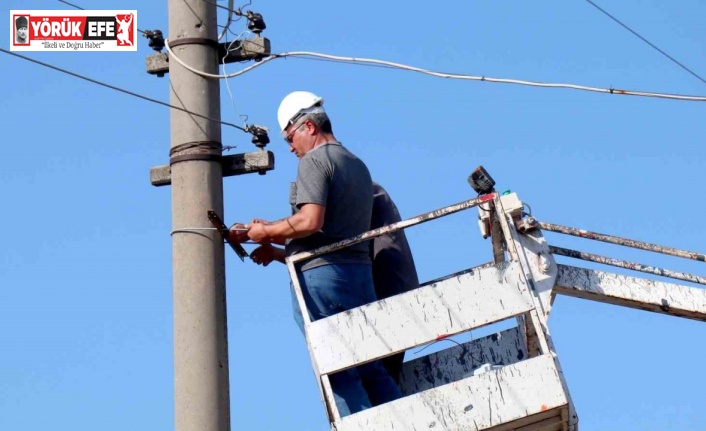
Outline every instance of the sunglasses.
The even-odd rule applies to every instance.
[[[292,144],[292,139],[295,132],[304,125],[307,123],[305,121],[295,128],[284,138],[286,142],[290,145]]]

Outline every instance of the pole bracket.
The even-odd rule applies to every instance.
[[[187,45],[205,45],[210,46],[215,48],[219,48],[219,42],[215,40],[206,38],[179,38],[181,39],[169,40],[168,43],[170,48],[174,48],[178,46]]]

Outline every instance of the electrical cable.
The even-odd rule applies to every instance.
[[[234,0],[229,0],[228,7],[229,8],[227,22],[218,38],[219,42],[227,33],[229,28],[232,21],[232,17],[234,13],[235,12],[231,9],[233,8]]]
[[[229,83],[229,78],[225,77],[224,80],[226,85],[226,89],[230,99],[232,107],[236,113],[243,121],[245,130],[249,128],[247,122],[248,116],[240,113],[235,104],[234,99]],[[234,43],[239,42],[242,37],[248,33],[252,33],[248,30],[244,30],[241,34],[236,37],[228,46],[226,52],[221,60],[223,71],[223,75],[227,77],[226,64],[225,60],[232,48]]]
[[[528,203],[524,202],[523,203],[524,207],[528,207],[527,208],[529,211],[528,215],[531,216],[532,216],[532,209],[530,205]]]
[[[647,44],[656,50],[683,69],[698,79],[702,82],[706,84],[706,80],[686,66],[658,47],[632,29],[592,1],[590,0],[584,0],[614,21],[620,25]],[[249,6],[251,1],[246,5],[236,10],[233,10],[229,2],[229,7],[223,6],[212,0],[203,0],[225,10],[229,11],[229,13],[242,13],[242,8]],[[684,99],[688,101],[692,99]]]
[[[243,74],[267,62],[279,57],[279,54],[264,58],[259,62],[245,68],[237,72],[225,75],[218,75],[200,71],[188,65],[175,54],[174,53],[169,46],[169,39],[165,39],[165,47],[169,55],[169,58],[174,60],[182,66],[193,73],[204,77],[213,79],[232,78]]]
[[[206,2],[214,5],[218,8],[234,13],[239,16],[242,16],[242,12],[241,9],[245,7],[252,5],[252,1],[248,1],[248,3],[240,8],[235,10],[231,8],[218,4],[216,1],[210,0],[203,0]]]
[[[175,106],[165,102],[155,99],[99,81],[62,68],[27,57],[23,55],[0,48],[0,52],[11,55],[42,66],[85,80],[92,83],[111,89],[154,103],[177,110],[205,119],[238,129],[249,134],[249,131],[242,127],[235,124],[193,112],[181,107]]]
[[[236,33],[229,27],[228,29],[228,33],[236,37],[239,35]],[[241,17],[239,17],[232,22],[231,25],[232,28],[232,24],[237,22],[243,18]],[[225,27],[220,25],[217,27],[223,28]]]
[[[348,61],[337,60],[329,59],[316,58],[300,57],[292,57],[292,59],[297,60],[315,61],[336,63],[354,65],[352,66],[371,67],[386,69],[398,69],[392,66],[386,65],[372,64],[352,63]]]
[[[455,344],[463,350],[461,352],[458,358],[462,358],[464,354],[468,353],[471,360],[471,368],[473,368],[473,362],[481,363],[483,358],[482,357],[479,359],[474,357],[471,351],[467,347],[452,339],[448,338],[442,338],[444,339],[435,340],[429,343],[424,347],[413,352],[413,354],[418,354],[430,347],[438,343],[443,341],[447,341],[451,342]]]
[[[699,96],[641,91],[591,87],[573,84],[555,83],[547,83],[532,81],[459,74],[453,73],[442,73],[407,65],[375,59],[337,56],[313,52],[303,51],[286,52],[265,57],[258,62],[239,71],[225,75],[217,75],[200,71],[188,65],[176,56],[170,48],[167,40],[165,46],[171,58],[187,69],[201,76],[212,79],[231,78],[239,76],[278,58],[295,57],[313,57],[348,63],[358,63],[366,65],[382,65],[397,69],[405,70],[442,78],[512,84],[546,88],[561,88],[603,93],[649,97],[688,101],[706,101],[706,96]]]
[[[221,40],[229,29],[231,23],[239,21],[243,16],[243,15],[239,8],[237,11],[232,9],[235,0],[229,0],[229,7],[225,8],[229,11],[228,20],[222,31],[221,35],[219,35],[218,40]],[[248,132],[247,115],[242,115],[237,109],[234,104],[234,101],[227,78],[226,80],[226,87],[234,109],[239,117],[243,119],[244,125],[243,131]],[[84,8],[64,0],[58,0],[58,1],[80,10],[87,10]],[[246,30],[236,37],[236,41],[245,34],[250,30]],[[150,32],[143,31],[138,28],[139,32],[146,36],[149,36]],[[236,20],[232,20],[233,13],[239,16]],[[225,147],[224,152],[236,147]],[[253,3],[249,1],[244,7],[247,7]],[[228,52],[232,46],[232,41],[228,48]],[[220,122],[222,124],[232,125],[230,123]],[[217,3],[209,2],[215,5],[221,7]],[[225,75],[225,63],[223,63],[224,73]],[[188,111],[184,111],[196,115],[198,115]],[[233,127],[239,128],[237,125]],[[207,117],[201,117],[205,118],[211,119]],[[232,34],[236,34],[231,31]]]
[[[374,59],[336,56],[312,52],[285,52],[264,59],[246,70],[243,68],[242,73],[246,72],[270,59],[284,57],[315,57],[332,60],[338,62],[344,62],[359,63],[367,65],[383,65],[393,68],[416,72],[442,78],[478,81],[482,81],[549,88],[562,88],[604,93],[662,98],[677,100],[694,101],[706,101],[706,96],[698,96],[628,90],[609,88],[598,88],[572,84],[556,83],[547,83],[532,81],[498,78],[450,73],[442,73],[397,63]]]
[[[57,0],[62,3],[63,3],[80,10],[86,10],[85,8],[81,7],[64,0]],[[143,35],[147,35],[149,33],[138,28],[137,31],[143,34]]]
[[[652,43],[615,17],[592,1],[590,0],[584,0],[604,14],[627,30],[670,60],[695,77],[702,82],[706,84],[706,80],[694,72],[686,66]]]

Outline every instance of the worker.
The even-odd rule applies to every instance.
[[[373,283],[377,299],[384,299],[419,287],[419,281],[412,253],[404,231],[400,230],[379,236],[369,242],[369,251],[372,264]],[[373,181],[373,206],[370,229],[375,229],[401,221],[401,217],[397,207],[385,189],[377,183]],[[267,266],[274,261],[285,263],[286,254],[284,249],[268,244],[263,244],[254,250],[250,256],[257,265]],[[390,376],[399,384],[400,372],[404,357],[404,352],[386,357],[382,361]],[[303,323],[300,308],[292,291],[292,303],[295,320],[299,327],[303,329]],[[370,390],[369,397],[373,406],[380,404]],[[364,380],[364,388],[368,386]],[[261,219],[254,222],[263,222]]]
[[[323,99],[310,92],[296,91],[283,98],[278,110],[278,120],[282,135],[290,146],[290,151],[299,158],[297,177],[290,190],[290,201],[293,205],[294,215],[269,223],[255,218],[247,227],[247,232],[232,230],[229,239],[242,242],[246,238],[261,244],[284,243],[286,256],[309,250],[360,234],[370,227],[373,199],[372,181],[367,166],[337,140],[333,133],[331,122],[323,107]],[[368,244],[362,243],[305,261],[297,268],[304,297],[311,319],[317,320],[375,301],[375,295]],[[390,401],[401,397],[399,389],[379,360],[330,375],[330,383],[341,417],[372,407],[368,393],[363,386],[363,380],[378,403]]]
[[[404,231],[404,229],[377,237],[369,243],[375,292],[378,299],[383,299],[418,288],[419,281],[412,253]],[[373,183],[374,201],[371,223],[371,230],[401,221],[401,217],[397,207],[384,188],[377,183]],[[401,366],[404,359],[404,351],[382,359],[383,364],[393,379],[399,384]],[[373,405],[379,404],[372,398]],[[363,383],[367,388],[367,381]]]

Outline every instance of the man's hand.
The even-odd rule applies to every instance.
[[[247,232],[247,237],[255,242],[261,243],[268,238],[267,231],[266,233],[265,227],[266,225],[262,223],[254,223],[249,226],[251,228]]]
[[[248,226],[241,223],[236,223],[230,227],[227,238],[228,242],[242,243],[249,239],[248,234]]]
[[[267,267],[271,262],[275,260],[283,262],[285,257],[283,249],[275,247],[269,244],[265,244],[257,248],[252,252],[250,256],[254,263]]]

